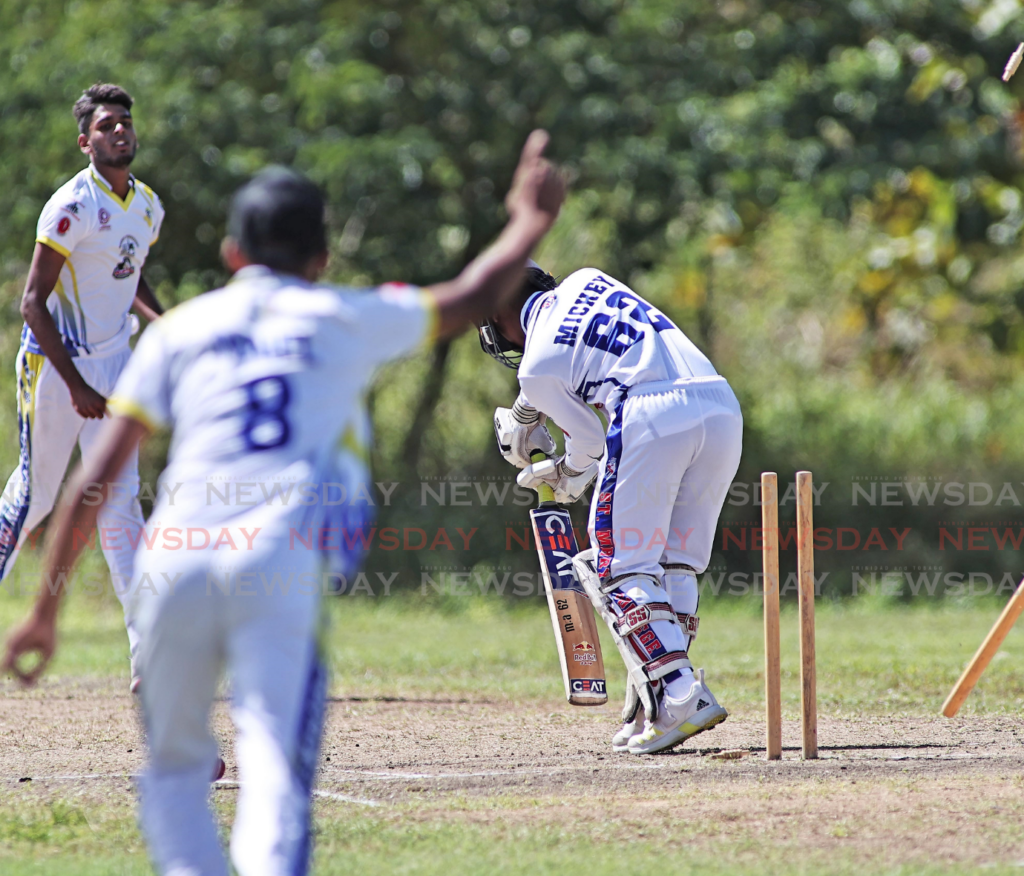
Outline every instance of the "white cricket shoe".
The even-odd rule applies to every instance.
[[[688,696],[680,700],[666,695],[662,696],[658,717],[653,723],[646,721],[643,731],[629,739],[627,751],[633,754],[649,754],[669,749],[702,732],[712,728],[726,719],[729,714],[717,701],[704,682],[704,671],[699,669]]]
[[[633,721],[624,723],[620,729],[612,738],[612,748],[614,753],[624,753],[628,751],[628,744],[631,737],[641,732],[644,726],[644,722],[642,717],[643,713],[641,709]]]

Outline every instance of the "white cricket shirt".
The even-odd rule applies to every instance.
[[[107,355],[124,350],[130,336],[129,310],[135,297],[142,268],[152,244],[156,242],[164,216],[163,206],[153,190],[132,176],[132,186],[124,201],[112,192],[108,184],[90,165],[58,189],[45,205],[38,222],[36,240],[64,255],[66,260],[47,305],[67,348],[74,355]],[[31,352],[42,352],[27,326],[22,337]]]
[[[628,389],[641,384],[692,377],[706,377],[718,374],[709,360],[671,320],[621,282],[594,268],[584,268],[573,273],[553,290],[533,295],[524,308],[522,320],[526,335],[525,349],[518,371],[522,400],[551,417],[566,434],[567,465],[580,470],[603,455],[605,433],[599,418],[587,405],[612,408]]]
[[[334,498],[323,486],[333,478],[337,443],[347,425],[360,416],[361,397],[379,364],[412,351],[433,335],[436,309],[431,295],[413,287],[390,284],[368,292],[314,284],[257,265],[240,270],[227,286],[184,303],[145,329],[107,405],[114,411],[131,416],[154,428],[168,427],[173,431],[167,466],[161,477],[162,489],[147,526],[200,528],[214,534],[222,527],[260,529],[257,546],[261,554],[300,549],[310,532],[315,534]]]

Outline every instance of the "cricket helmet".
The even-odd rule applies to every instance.
[[[505,366],[514,370],[519,367],[524,350],[501,334],[492,319],[486,319],[478,326],[481,348],[490,356]],[[518,294],[518,300],[522,302],[521,319],[525,324],[525,316],[531,303],[538,294],[556,288],[557,282],[554,277],[546,272],[532,261],[528,261],[524,282]]]

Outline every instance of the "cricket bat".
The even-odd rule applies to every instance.
[[[539,506],[529,511],[555,637],[567,701],[575,705],[601,705],[607,703],[607,691],[603,660],[594,612],[589,598],[578,579],[571,560],[579,552],[569,512],[555,502],[552,487],[543,484],[538,488]],[[543,453],[535,452],[532,457],[534,462],[543,461]]]

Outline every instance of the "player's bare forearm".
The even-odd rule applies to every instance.
[[[42,584],[35,609],[36,617],[47,618],[55,615],[63,588],[53,586],[61,573],[68,574],[74,566],[96,522],[99,513],[107,497],[110,484],[118,482],[120,474],[131,455],[148,432],[147,427],[139,421],[127,416],[115,416],[105,426],[98,440],[99,448],[88,466],[79,466],[72,479],[68,493],[68,500],[60,504],[47,534]],[[102,490],[102,498],[97,500],[96,489]]]
[[[145,279],[140,277],[136,294],[131,308],[140,316],[151,323],[163,315],[164,311]]]
[[[105,414],[106,399],[86,383],[75,366],[52,317],[46,306],[46,301],[58,281],[65,257],[47,245],[37,242],[20,309],[24,319],[44,354],[67,385],[71,396],[73,407],[80,416],[87,418],[102,418]]]
[[[469,323],[483,318],[493,312],[520,287],[524,276],[526,259],[555,222],[565,195],[565,184],[559,172],[542,157],[549,136],[544,131],[533,131],[524,147],[506,203],[511,219],[495,243],[467,266],[455,279],[432,287],[439,313],[439,337],[448,337],[458,333]]]
[[[68,385],[83,381],[65,346],[51,314],[46,307],[46,302],[58,281],[66,257],[44,244],[37,241],[20,308],[21,314],[46,357]]]
[[[548,227],[527,218],[510,221],[494,245],[467,266],[456,279],[432,288],[439,311],[439,324],[438,335],[443,338],[456,334],[468,324],[493,312],[498,303],[513,293],[523,282],[526,261],[533,248],[546,232]]]

